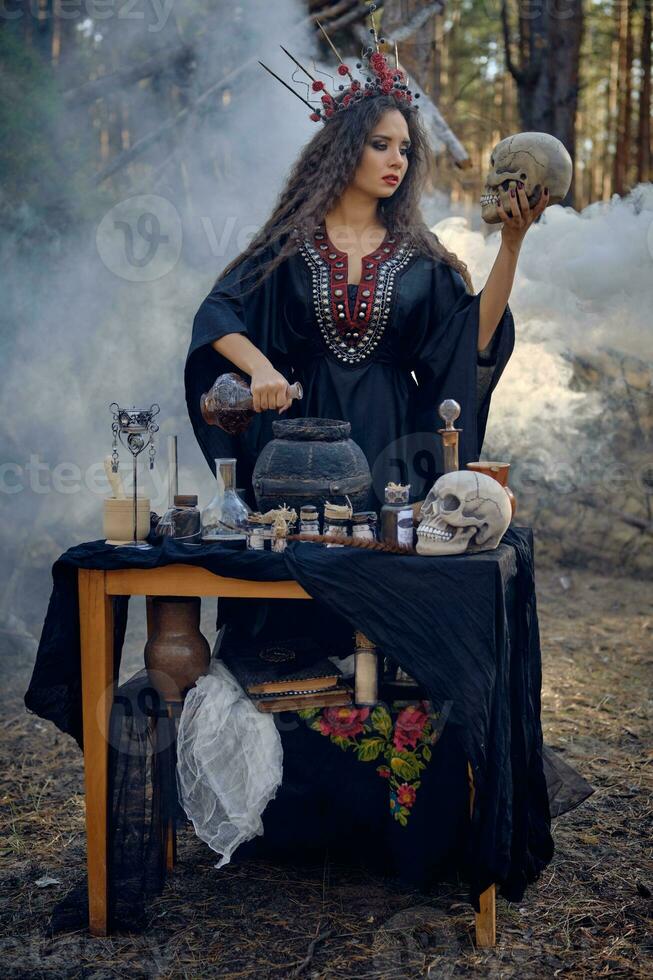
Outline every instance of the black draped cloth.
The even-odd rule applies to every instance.
[[[147,553],[93,542],[70,549],[53,565],[53,588],[25,706],[82,742],[77,568],[155,567],[173,562],[200,565],[219,575],[258,580],[297,580],[315,600],[304,606],[318,605],[364,633],[424,687],[434,706],[448,710],[448,726],[460,758],[471,763],[476,791],[475,812],[464,843],[464,869],[470,881],[472,901],[492,882],[497,882],[505,896],[516,901],[552,856],[549,805],[543,767],[540,715],[540,651],[533,573],[531,530],[511,526],[498,549],[487,553],[445,557],[401,556],[349,549],[329,549],[305,543],[292,543],[283,554],[231,551],[218,545],[189,546],[170,539]],[[117,601],[115,652],[119,664],[127,599]],[[309,731],[315,744],[328,741]],[[423,819],[424,834],[429,832],[429,819]],[[301,814],[301,793],[294,800]]]

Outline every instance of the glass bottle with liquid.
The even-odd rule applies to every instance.
[[[247,429],[255,415],[251,390],[246,381],[235,372],[228,372],[218,377],[209,391],[200,396],[200,411],[206,424],[214,425],[231,435],[239,435]],[[292,399],[300,399],[304,396],[300,382],[288,386],[288,396]]]

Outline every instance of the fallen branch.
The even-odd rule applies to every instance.
[[[190,116],[206,106],[209,101],[213,102],[217,97],[242,75],[251,68],[258,65],[258,56],[253,56],[231,72],[221,78],[175,115],[150,133],[138,140],[127,150],[120,154],[95,176],[94,182],[97,186],[130,163],[180,125]],[[311,14],[299,22],[287,37],[291,38],[306,27],[315,24],[315,15]],[[322,12],[319,18],[327,20],[333,17],[333,11],[343,5],[336,4]]]
[[[329,32],[334,33],[356,22],[365,18],[369,15],[369,11],[368,6],[356,3],[353,8],[342,14],[342,16],[332,19],[327,18],[327,10],[315,15],[319,21],[328,20]],[[381,13],[383,6],[382,0],[378,0],[377,7],[377,11]],[[367,37],[367,43],[369,43],[369,37]],[[333,17],[333,12],[330,16]]]
[[[329,938],[333,935],[333,930],[329,929],[322,932],[312,940],[308,947],[307,954],[305,958],[297,967],[293,972],[292,976],[298,976],[309,966],[312,961],[317,945],[321,942]]]
[[[104,95],[107,91],[120,85],[136,82],[154,75],[170,66],[183,62],[187,62],[195,56],[192,49],[188,43],[167,48],[137,65],[122,68],[81,84],[64,92],[63,99],[66,105],[74,104],[80,106],[89,104]]]
[[[644,532],[653,533],[653,522],[632,515],[626,514],[613,507],[601,503],[589,497],[582,497],[577,501],[582,504],[615,517],[626,524]]]

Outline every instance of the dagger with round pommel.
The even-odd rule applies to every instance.
[[[440,405],[438,410],[440,416],[445,423],[445,427],[437,431],[442,436],[444,473],[457,471],[459,467],[458,449],[459,445],[459,435],[462,429],[455,428],[454,423],[461,414],[461,406],[454,399],[445,399]]]

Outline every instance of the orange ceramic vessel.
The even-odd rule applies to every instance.
[[[516,510],[516,499],[512,491],[507,484],[510,467],[511,464],[497,461],[480,461],[476,462],[471,462],[466,464],[468,469],[477,472],[483,473],[491,477],[501,484],[505,489],[510,501],[512,510],[512,516],[514,517]]]

